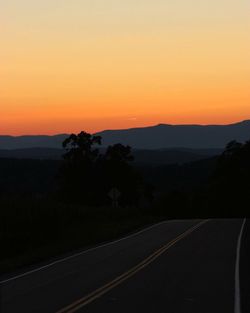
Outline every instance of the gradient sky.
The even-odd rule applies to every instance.
[[[199,123],[203,124],[214,123],[223,124],[250,118],[250,0],[87,0],[0,0],[0,134],[50,134],[66,132],[76,132],[83,129],[91,132],[109,128],[123,128],[150,125],[160,123]]]

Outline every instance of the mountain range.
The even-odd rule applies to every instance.
[[[178,125],[160,124],[155,126],[117,130],[105,130],[96,134],[103,137],[103,146],[107,146],[118,142],[124,144],[129,145],[135,149],[144,149],[148,150],[153,149],[186,148],[191,149],[223,149],[230,140],[245,141],[250,139],[250,120],[246,120],[241,122],[227,125]],[[17,137],[11,136],[0,136],[0,149],[8,150],[10,149],[45,148],[60,149],[62,146],[62,142],[69,134],[58,134],[60,135],[48,136],[44,135],[36,136],[21,136]]]
[[[143,128],[138,128],[123,130],[106,130],[98,134],[102,136],[104,146],[119,142],[129,145],[138,149],[151,149],[174,148],[208,149],[213,148],[224,148],[226,144],[232,140],[245,141],[250,139],[250,120],[246,120],[238,123],[226,125],[176,125],[160,124],[155,126]]]

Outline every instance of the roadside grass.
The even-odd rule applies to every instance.
[[[0,243],[1,247],[0,254],[0,275],[17,272],[28,268],[34,265],[43,263],[79,250],[91,247],[101,243],[116,239],[143,227],[157,222],[163,220],[164,216],[151,208],[126,207],[114,208],[112,206],[100,207],[89,207],[62,203],[51,199],[21,197],[20,199],[0,199]]]

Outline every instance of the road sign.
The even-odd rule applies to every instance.
[[[121,194],[121,192],[116,188],[112,188],[108,194],[112,201],[112,203],[113,207],[117,207],[118,205],[118,199],[120,198]]]

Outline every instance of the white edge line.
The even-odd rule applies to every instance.
[[[241,306],[240,287],[240,256],[242,237],[244,228],[246,221],[246,217],[243,221],[240,232],[238,238],[236,255],[236,259],[235,276],[235,303],[234,312],[237,313],[241,313]]]
[[[149,230],[153,228],[172,221],[173,220],[168,220],[150,226],[137,232],[127,236],[123,237],[120,239],[112,241],[80,252],[61,259],[55,261],[43,266],[34,269],[26,272],[22,274],[15,276],[5,280],[0,281],[0,285],[6,284],[7,283],[18,279],[29,275],[40,271],[51,267],[55,265],[74,258],[85,254],[92,251],[111,245],[112,245],[125,240],[136,236]]]

